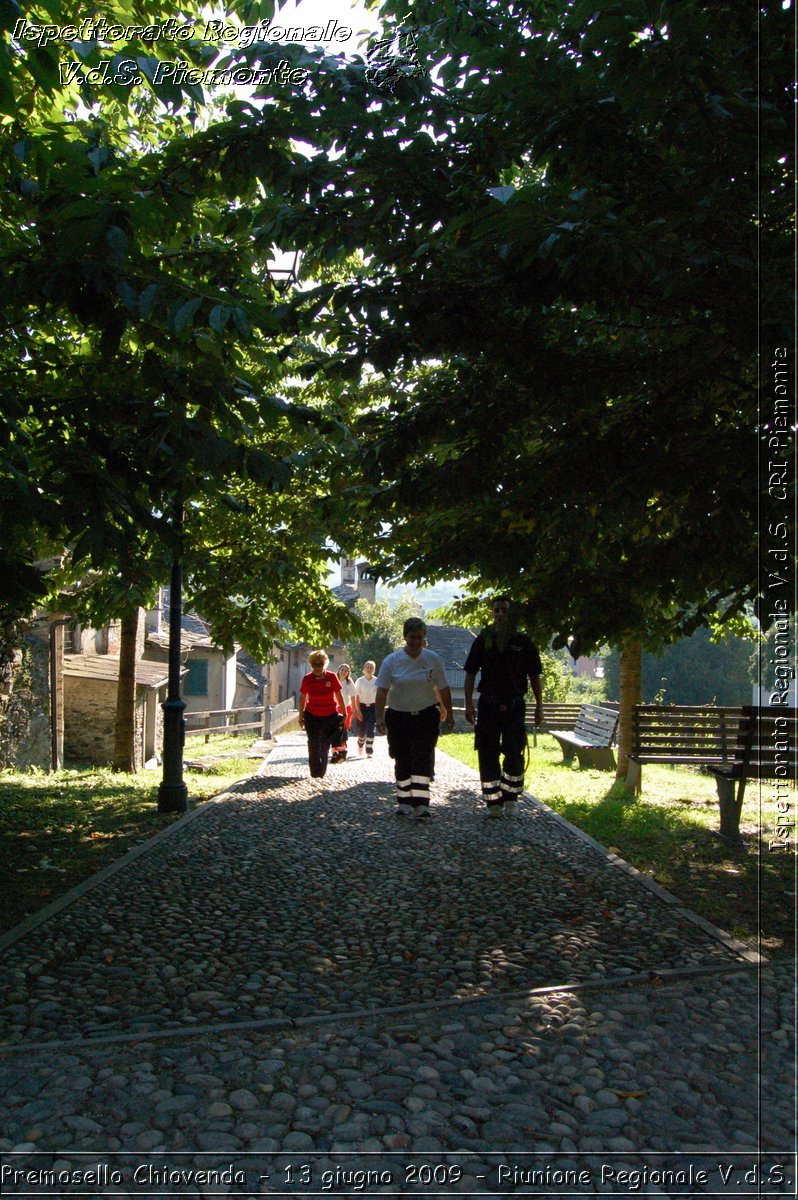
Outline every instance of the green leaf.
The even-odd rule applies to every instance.
[[[119,259],[125,257],[128,251],[129,241],[127,234],[118,226],[110,226],[106,234],[106,240],[113,258]]]
[[[209,317],[209,326],[221,336],[230,318],[231,312],[229,306],[223,305],[215,305],[211,310]]]
[[[50,50],[43,47],[33,46],[27,53],[27,62],[32,75],[40,85],[48,91],[52,91],[60,86],[60,78],[57,55],[53,54]]]
[[[194,315],[202,304],[202,298],[194,298],[182,304],[176,311],[174,318],[174,330],[176,334],[180,334],[184,332],[191,322]]]
[[[0,29],[8,30],[12,30],[16,21],[19,17],[21,12],[20,6],[17,0],[0,0]]]
[[[252,338],[252,330],[247,318],[246,314],[241,307],[236,306],[232,308],[231,313],[235,325],[242,337],[248,340]]]
[[[151,311],[156,297],[160,289],[160,285],[154,283],[147,286],[141,293],[138,300],[139,312],[142,317],[148,317]]]

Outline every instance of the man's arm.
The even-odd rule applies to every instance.
[[[476,713],[473,702],[473,694],[477,675],[481,669],[484,652],[484,633],[480,633],[475,639],[470,648],[464,664],[465,677],[464,688],[465,712],[466,718],[470,723],[474,724],[476,720]]]
[[[465,714],[466,718],[471,724],[475,723],[476,718],[476,714],[473,703],[473,693],[476,679],[476,675],[466,671],[464,684]]]
[[[534,721],[536,726],[542,725],[543,719],[542,684],[540,675],[530,676],[530,682],[536,701],[535,714]]]

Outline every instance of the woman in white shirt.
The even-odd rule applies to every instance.
[[[356,705],[355,686],[351,677],[351,669],[349,665],[344,663],[339,666],[337,674],[341,687],[342,698],[346,709],[344,735],[339,745],[333,747],[331,758],[331,763],[339,763],[345,761],[347,756],[348,731],[350,727],[353,714]]]
[[[397,795],[396,815],[425,821],[429,816],[430,785],[434,774],[434,752],[439,730],[440,715],[435,691],[437,687],[446,711],[446,724],[450,730],[453,726],[452,701],[442,658],[424,646],[426,627],[421,618],[409,618],[403,625],[404,646],[386,657],[381,666],[377,680],[376,705],[376,728],[379,733],[387,732],[389,751],[394,759]]]
[[[366,757],[372,757],[376,720],[376,704],[377,682],[375,678],[376,663],[370,660],[363,664],[363,674],[355,682],[355,712],[357,725],[358,753],[361,757],[365,753]]]

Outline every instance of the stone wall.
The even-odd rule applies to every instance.
[[[49,770],[51,758],[50,701],[49,686],[49,647],[47,641],[28,634],[23,637],[21,647],[10,649],[3,656],[3,663],[0,675],[0,767],[23,770],[32,767]]]
[[[116,682],[67,676],[65,680],[65,759],[99,765],[109,764],[113,761],[117,686]],[[143,764],[144,691],[139,687],[136,702],[136,765],[139,769]]]

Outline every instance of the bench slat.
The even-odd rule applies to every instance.
[[[744,707],[736,708],[690,708],[686,706],[641,706],[634,709],[632,744],[626,787],[639,787],[640,764],[705,765],[716,776],[721,816],[721,834],[739,841],[739,822],[747,778],[783,778],[794,784],[798,765],[798,715],[794,709]]]
[[[572,761],[575,751],[581,766],[595,766],[601,768],[612,769],[615,765],[615,759],[611,748],[617,726],[619,715],[617,711],[590,704],[580,706],[579,715],[573,730],[559,729],[549,729],[550,733],[560,744],[565,762]]]

